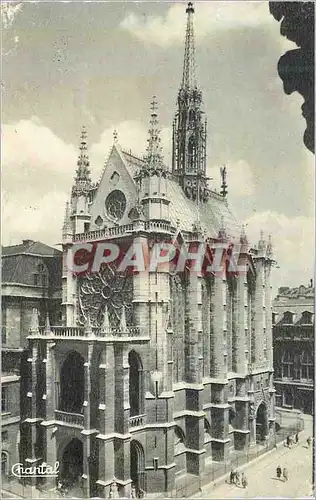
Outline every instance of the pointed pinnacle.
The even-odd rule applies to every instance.
[[[126,317],[125,310],[125,306],[123,306],[122,309],[122,313],[120,323],[120,328],[122,332],[126,332],[127,328]]]
[[[110,325],[109,317],[108,313],[108,309],[106,305],[104,310],[103,317],[103,328],[106,333],[107,333],[111,330]]]
[[[160,130],[158,126],[157,111],[157,105],[156,98],[154,95],[151,105],[151,117],[149,127],[149,132],[147,152],[145,156],[145,160],[149,166],[155,168],[163,166],[162,152],[162,148],[160,146],[161,139],[160,138]]]
[[[47,311],[45,322],[45,333],[48,334],[50,333],[50,325],[49,314]]]
[[[156,100],[156,96],[153,96],[153,99],[151,103],[151,107],[152,115],[155,115],[156,117],[156,112],[158,108],[158,104]]]
[[[32,309],[32,313],[31,320],[30,329],[29,329],[31,333],[38,333],[39,327],[39,325],[38,310],[35,308]]]
[[[78,167],[76,171],[76,181],[85,181],[90,183],[90,179],[89,160],[87,153],[87,134],[86,127],[83,125],[82,129],[79,149],[80,151],[77,163]]]

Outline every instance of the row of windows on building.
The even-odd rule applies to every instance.
[[[281,367],[282,373],[280,373],[280,369],[277,366],[276,373],[276,378],[284,378],[298,380],[314,380],[314,362],[312,354],[307,351],[303,351],[303,353],[294,353],[287,349],[282,356],[282,362]]]
[[[309,311],[304,311],[300,316],[290,311],[287,311],[283,313],[281,322],[280,323],[284,325],[291,325],[295,323],[297,321],[298,317],[300,318],[299,323],[299,324],[304,325],[312,325],[313,323],[313,313]],[[275,325],[278,319],[279,315],[278,313],[272,313],[272,321],[273,325]]]

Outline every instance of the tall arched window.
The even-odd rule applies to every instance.
[[[143,368],[140,356],[136,352],[132,350],[129,354],[128,358],[129,364],[129,390],[130,412],[130,416],[134,416],[143,414],[144,409],[143,394]]]
[[[62,366],[60,376],[60,387],[61,391],[60,406],[60,411],[75,413],[79,414],[83,412],[84,392],[84,358],[77,352],[72,350],[68,355]]]
[[[175,426],[174,431],[174,446],[175,452],[176,454],[184,450],[185,448],[185,437],[184,433],[180,427],[179,426]]]
[[[307,351],[302,352],[301,363],[301,378],[304,379],[309,380],[313,380],[314,378],[314,365],[313,358],[311,353]]]
[[[282,377],[285,378],[293,378],[294,372],[294,359],[293,354],[289,351],[288,350],[283,354],[282,361]]]
[[[184,335],[183,335],[185,327],[185,284],[183,279],[177,274],[170,277],[171,305],[171,316],[173,332],[173,377],[175,383],[182,381],[184,373]]]
[[[193,136],[191,136],[189,140],[188,149],[188,171],[191,172],[195,171],[195,166],[196,148],[195,137]]]
[[[208,419],[205,418],[204,421],[204,443],[211,441],[212,436],[210,423],[209,423]]]
[[[9,473],[9,456],[7,452],[5,451],[4,450],[1,454],[1,472],[2,478],[8,477]]]

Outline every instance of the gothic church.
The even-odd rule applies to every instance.
[[[156,102],[152,105],[147,152],[141,159],[121,147],[116,136],[100,181],[95,185],[91,180],[85,129],[82,134],[76,175],[63,226],[63,324],[54,326],[47,318],[45,327],[39,326],[35,311],[29,338],[28,380],[26,412],[23,423],[23,462],[31,465],[60,462],[59,481],[67,481],[70,487],[79,486],[87,497],[131,496],[131,488],[153,495],[183,496],[183,486],[190,483],[197,492],[201,480],[219,462],[227,462],[237,450],[244,450],[261,440],[271,440],[274,434],[274,403],[270,276],[273,260],[271,242],[261,238],[256,248],[249,247],[244,230],[235,219],[229,208],[227,197],[226,170],[222,169],[222,189],[219,194],[210,188],[206,173],[206,153],[207,131],[203,111],[202,94],[195,79],[194,7],[188,3],[184,63],[173,128],[173,151],[170,169],[164,163],[160,142]],[[211,245],[225,241],[242,243],[240,258],[247,270],[243,273],[201,274],[187,272],[175,273],[167,266],[152,272],[120,273],[115,265],[107,265],[97,273],[75,276],[67,266],[67,256],[77,242],[93,242],[110,241],[122,246],[135,241],[150,249],[153,242],[207,242]],[[46,486],[56,487],[57,479],[47,477]]]

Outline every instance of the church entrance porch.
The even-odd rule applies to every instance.
[[[67,444],[63,452],[62,459],[61,468],[60,481],[64,490],[72,490],[75,488],[80,488],[81,484],[81,480],[83,472],[83,446],[82,442],[78,438],[74,438]]]

